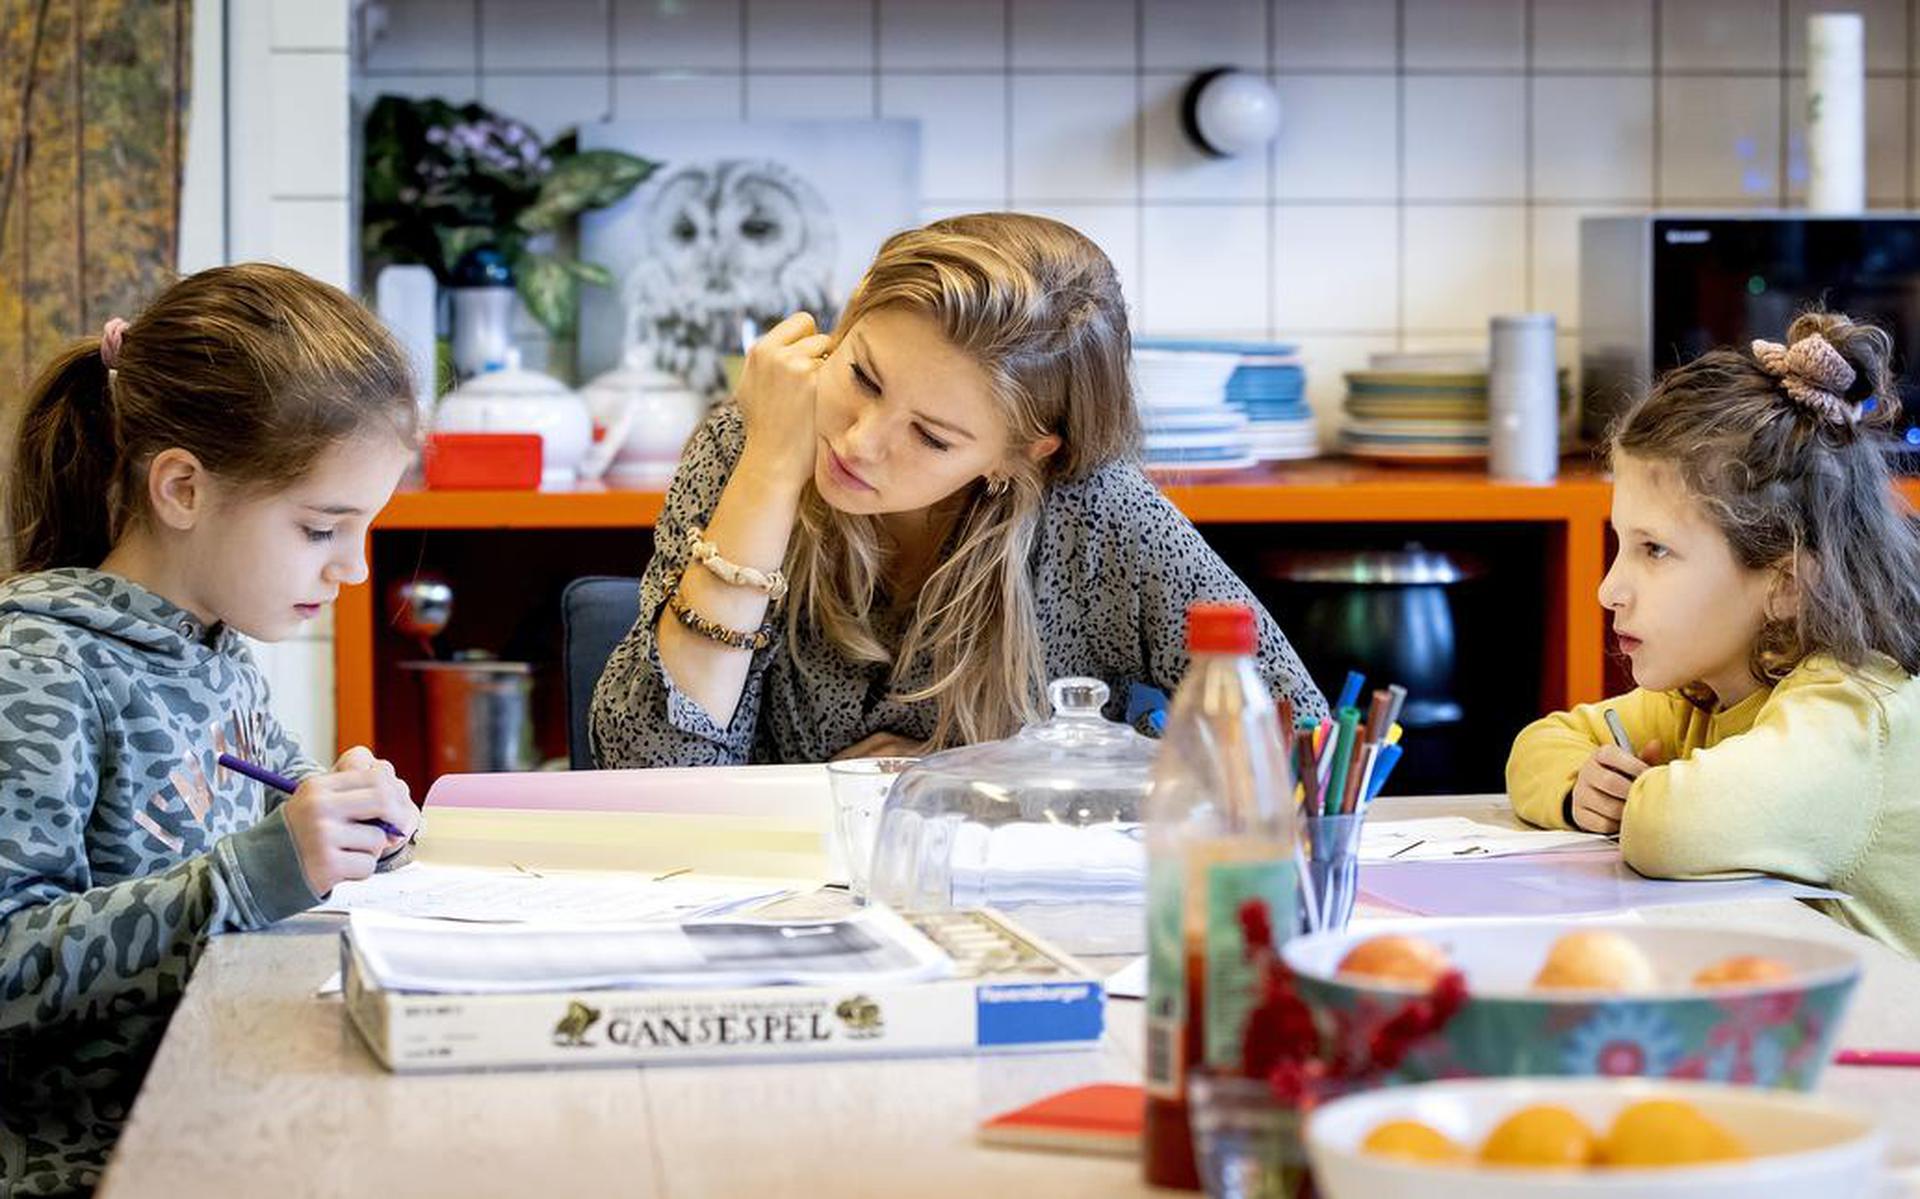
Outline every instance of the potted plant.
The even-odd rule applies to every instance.
[[[568,337],[575,325],[581,284],[607,285],[613,282],[607,269],[551,249],[552,237],[581,212],[618,202],[649,176],[658,163],[616,150],[580,150],[573,132],[544,144],[527,124],[475,104],[456,106],[443,100],[382,95],[366,118],[362,245],[369,266],[414,262],[431,268],[442,288],[514,287],[534,318],[554,337]]]

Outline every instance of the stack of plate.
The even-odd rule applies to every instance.
[[[1248,416],[1227,403],[1226,386],[1240,364],[1238,354],[1167,348],[1170,342],[1135,347],[1133,367],[1137,398],[1145,431],[1145,465],[1186,471],[1243,469],[1254,465]]]
[[[1488,455],[1487,367],[1484,358],[1435,355],[1385,354],[1372,356],[1369,370],[1349,372],[1340,440],[1342,449],[1351,456],[1384,461],[1427,463],[1482,463]],[[1569,399],[1567,370],[1559,372],[1563,411]]]
[[[1155,450],[1178,452],[1186,447],[1169,446],[1167,439],[1191,434],[1194,429],[1171,422],[1163,415],[1165,394],[1156,392],[1156,381],[1164,378],[1167,362],[1184,363],[1197,373],[1200,361],[1226,376],[1218,385],[1226,407],[1244,418],[1242,457],[1263,461],[1310,458],[1319,453],[1312,414],[1305,397],[1305,374],[1295,347],[1266,342],[1137,340],[1135,366],[1148,433],[1149,463],[1155,464]],[[1246,461],[1222,462],[1199,464],[1217,469],[1232,469],[1252,464]],[[1180,465],[1193,466],[1191,458],[1181,458]]]

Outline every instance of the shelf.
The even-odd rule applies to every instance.
[[[1611,483],[1588,463],[1568,460],[1556,482],[1540,485],[1496,484],[1479,469],[1388,466],[1327,459],[1218,474],[1155,472],[1153,476],[1170,500],[1195,523],[1204,525],[1505,523],[1544,525],[1541,599],[1545,612],[1545,648],[1539,694],[1543,710],[1603,698],[1606,685],[1606,621],[1595,595],[1605,571]],[[663,510],[663,492],[592,483],[555,491],[427,491],[410,479],[374,523],[372,538],[433,530],[647,530]],[[335,652],[338,744],[379,744],[378,679],[384,678],[373,585],[344,588],[336,612]],[[1900,489],[1920,506],[1920,479],[1905,479]],[[634,568],[608,562],[607,573]]]
[[[1399,468],[1331,459],[1291,464],[1270,464],[1244,471],[1219,473],[1156,471],[1151,475],[1174,503],[1196,523],[1331,521],[1504,521],[1563,520],[1604,514],[1610,491],[1604,477],[1587,465],[1569,466],[1558,482],[1544,485],[1502,484],[1469,469]],[[376,529],[568,528],[650,527],[663,506],[664,492],[590,482],[559,491],[428,491],[409,479],[374,523]]]

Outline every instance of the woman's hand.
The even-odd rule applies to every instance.
[[[745,444],[740,463],[797,492],[813,476],[816,458],[815,403],[818,371],[832,339],[818,332],[813,316],[802,311],[786,318],[758,340],[749,350],[736,396],[745,424]]]
[[[871,735],[836,754],[832,760],[837,761],[862,758],[883,757],[920,757],[928,751],[925,742],[916,742],[889,732],[879,732]]]
[[[1652,766],[1664,763],[1667,755],[1657,740],[1642,748],[1639,758],[1611,744],[1600,746],[1579,769],[1571,794],[1570,810],[1574,826],[1584,831],[1608,834],[1618,834],[1632,782]]]
[[[417,826],[419,815],[405,783],[399,780],[391,764],[377,758],[364,747],[354,747],[341,756],[331,771],[306,777],[282,810],[307,884],[314,895],[325,897],[339,882],[369,877],[384,854],[404,843]],[[383,820],[400,830],[399,838],[389,837],[373,820]]]

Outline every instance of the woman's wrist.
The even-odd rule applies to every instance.
[[[813,476],[814,457],[810,442],[805,448],[805,454],[792,450],[776,450],[757,445],[749,439],[736,464],[733,478],[773,493],[766,498],[789,495],[796,500],[806,484]]]

